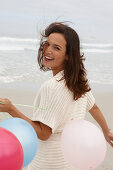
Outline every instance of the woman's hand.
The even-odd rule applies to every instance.
[[[113,133],[110,131],[106,132],[105,131],[104,135],[107,142],[113,147]]]
[[[8,112],[12,110],[13,106],[10,100],[9,99],[1,98],[0,99],[0,112]]]

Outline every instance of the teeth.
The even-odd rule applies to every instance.
[[[53,59],[46,56],[45,57],[45,58],[49,59]]]

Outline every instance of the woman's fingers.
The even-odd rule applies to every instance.
[[[0,98],[0,112],[8,112],[10,109],[12,104],[11,103],[9,99],[4,98]]]
[[[0,103],[2,104],[6,104],[11,103],[9,99],[5,98],[0,98]]]

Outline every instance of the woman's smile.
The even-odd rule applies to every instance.
[[[67,57],[65,53],[66,53],[66,41],[63,35],[59,33],[54,33],[50,34],[48,38],[43,47],[43,58],[44,56],[43,65],[46,67],[50,67],[52,70],[54,75],[62,69],[64,64],[64,60],[66,60],[66,56]]]
[[[53,58],[46,56],[44,56],[44,61],[46,62],[50,62],[54,60]]]

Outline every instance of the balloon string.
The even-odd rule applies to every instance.
[[[34,106],[21,104],[14,104],[12,105],[19,106],[30,107],[34,108]],[[48,110],[43,108],[38,107],[36,108],[42,110]],[[0,104],[8,104],[6,103],[0,102]]]

